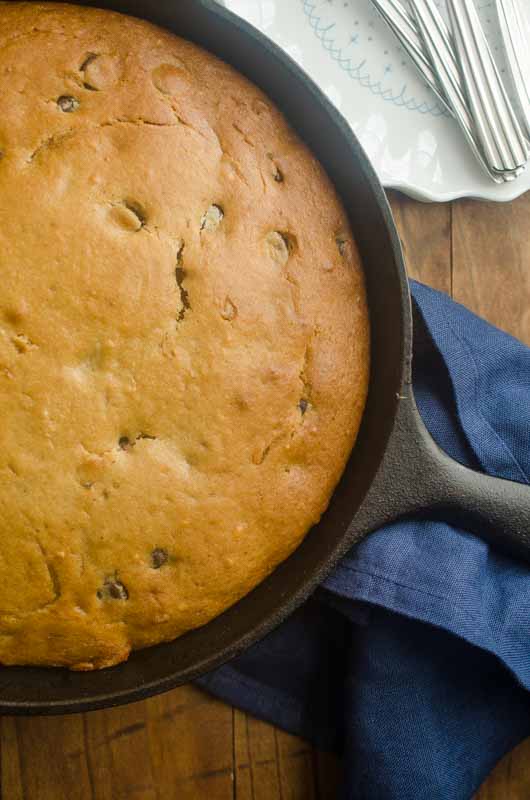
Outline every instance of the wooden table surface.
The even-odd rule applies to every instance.
[[[69,717],[41,718],[4,718],[0,720],[0,776],[2,800],[203,800],[327,800],[335,797],[340,768],[334,757],[314,751],[308,744],[208,697],[189,685],[159,697],[125,707]],[[463,200],[448,204],[423,205],[396,194],[390,195],[411,276],[444,291],[473,310],[530,345],[530,195],[506,205]],[[530,739],[502,760],[476,797],[482,800],[530,800]]]

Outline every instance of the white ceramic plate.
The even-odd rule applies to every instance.
[[[348,120],[364,146],[384,186],[398,189],[418,199],[432,201],[446,201],[460,197],[475,197],[509,202],[530,188],[530,168],[515,182],[498,186],[482,173],[456,125],[419,77],[411,63],[368,0],[224,0],[224,5],[249,21],[287,51],[320,86]],[[500,68],[504,71],[494,0],[475,0]],[[440,10],[445,14],[445,0],[436,0]],[[530,21],[530,3],[525,3]]]

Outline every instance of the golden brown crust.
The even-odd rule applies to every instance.
[[[77,669],[96,669],[125,660],[130,650],[170,639],[211,619],[247,592],[295,548],[326,507],[354,441],[364,405],[368,376],[368,322],[361,267],[346,216],[323,170],[266,97],[232,69],[195,46],[142,21],[78,6],[0,3],[0,275],[0,662],[62,665]]]

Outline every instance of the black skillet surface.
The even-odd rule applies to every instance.
[[[355,136],[334,108],[294,62],[258,32],[210,0],[90,0],[84,4],[110,8],[150,20],[200,44],[228,62],[255,82],[275,101],[321,161],[337,188],[349,214],[365,267],[371,316],[372,370],[368,402],[357,444],[327,512],[294,554],[248,596],[207,625],[171,643],[133,653],[127,663],[95,673],[72,673],[62,669],[0,668],[0,714],[66,713],[93,709],[141,699],[184,683],[232,658],[271,630],[309,596],[349,547],[388,521],[410,514],[438,516],[473,527],[475,532],[512,555],[530,560],[530,488],[477,474],[452,461],[435,445],[421,422],[411,390],[411,357],[412,325],[409,289],[399,241],[383,190]]]

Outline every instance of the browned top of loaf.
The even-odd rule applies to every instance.
[[[197,47],[145,22],[79,6],[0,3],[0,458],[0,663],[62,664],[77,669],[99,668],[126,659],[130,649],[168,640],[211,619],[251,589],[290,553],[324,511],[353,445],[365,401],[368,369],[368,324],[361,268],[346,216],[326,175],[268,98],[235,71]]]

